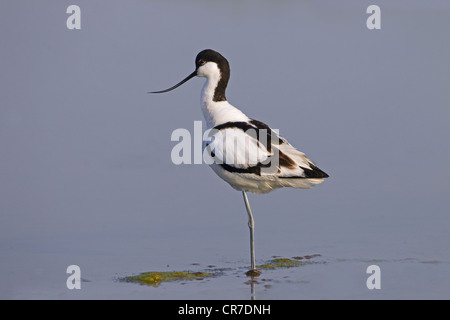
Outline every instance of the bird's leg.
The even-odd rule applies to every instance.
[[[247,195],[245,191],[242,191],[244,200],[245,203],[248,216],[248,226],[250,230],[250,240],[251,262],[251,269],[247,274],[247,275],[252,276],[257,276],[261,273],[259,271],[255,269],[255,260],[254,239],[254,221],[250,206]]]

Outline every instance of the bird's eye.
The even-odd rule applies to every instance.
[[[200,64],[198,65],[204,65],[205,63],[206,62],[202,59],[199,59],[198,63]]]

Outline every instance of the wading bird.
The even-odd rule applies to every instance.
[[[207,78],[201,93],[201,106],[210,134],[210,140],[204,144],[213,160],[210,166],[218,176],[230,184],[233,188],[242,192],[248,216],[248,224],[250,231],[251,270],[246,275],[255,276],[259,274],[255,267],[254,232],[254,221],[247,195],[247,192],[262,194],[283,187],[290,187],[304,189],[308,189],[322,182],[324,178],[330,177],[321,170],[301,152],[296,149],[274,130],[264,123],[250,118],[227,101],[225,94],[230,75],[229,63],[221,54],[213,50],[207,49],[200,52],[195,59],[196,70],[173,87],[161,91],[149,92],[153,93],[162,93],[170,91],[180,86],[195,76]]]

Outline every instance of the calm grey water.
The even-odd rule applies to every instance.
[[[244,274],[249,263],[247,218],[241,195],[218,178],[206,165],[173,165],[170,155],[175,143],[170,134],[179,127],[193,132],[195,120],[202,120],[198,99],[204,79],[194,79],[170,94],[148,96],[147,91],[166,89],[193,71],[195,54],[208,47],[221,52],[231,63],[231,78],[227,94],[230,102],[255,119],[266,122],[306,154],[332,177],[312,190],[279,190],[266,195],[249,195],[255,218],[257,265],[277,256],[288,257],[319,254],[314,263],[300,267],[265,271],[254,287],[255,299],[450,299],[449,169],[450,71],[450,5],[445,1],[375,1],[381,7],[381,30],[367,30],[366,23],[368,2],[354,1],[243,1],[239,2],[199,1],[78,1],[81,11],[81,30],[68,30],[66,26],[68,1],[0,1],[0,299],[251,299],[251,288]],[[156,288],[116,281],[121,277],[147,271],[206,270],[210,265],[227,270],[219,277],[198,281],[166,283]],[[67,267],[73,264],[81,267],[81,290],[66,289]],[[366,267],[375,264],[381,269],[381,289],[368,290]]]

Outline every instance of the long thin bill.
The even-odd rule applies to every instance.
[[[172,87],[169,88],[165,90],[152,92],[147,92],[150,93],[163,93],[171,91],[175,89],[183,84],[192,78],[197,75],[197,71],[195,71],[192,73],[183,80],[177,84]]]

